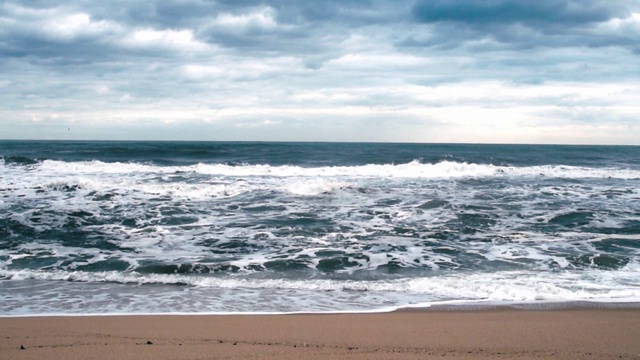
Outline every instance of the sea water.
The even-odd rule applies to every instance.
[[[1,141],[0,146],[0,315],[155,313],[254,313],[372,311],[439,304],[586,302],[640,302],[640,147],[422,144],[150,142],[109,142]]]

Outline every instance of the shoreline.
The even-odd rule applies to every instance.
[[[356,310],[315,311],[267,312],[151,312],[93,313],[50,313],[0,314],[0,319],[7,318],[32,318],[55,317],[110,317],[133,316],[280,316],[303,315],[351,315],[384,314],[399,312],[474,312],[507,310],[524,311],[537,311],[541,312],[554,311],[593,310],[640,310],[640,302],[630,301],[613,302],[609,301],[596,301],[575,300],[571,301],[505,302],[482,301],[478,302],[461,302],[455,301],[430,304],[419,304],[357,311]]]
[[[435,358],[474,359],[509,358],[526,359],[640,359],[640,308],[622,309],[571,308],[546,311],[501,307],[497,309],[444,309],[414,308],[384,313],[256,315],[134,315],[5,317],[0,319],[0,355],[13,359],[109,359],[113,358],[194,359],[223,358],[302,359],[323,358],[346,359],[428,359]]]

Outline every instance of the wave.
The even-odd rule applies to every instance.
[[[509,271],[489,273],[455,274],[418,278],[408,278],[388,280],[382,280],[282,279],[261,279],[200,276],[190,276],[178,274],[147,274],[115,272],[46,271],[32,270],[12,270],[0,269],[0,278],[7,280],[37,280],[88,283],[98,283],[177,285],[202,288],[231,289],[278,290],[336,292],[353,292],[413,294],[424,294],[425,298],[447,300],[532,301],[563,301],[640,299],[640,289],[637,278],[638,266],[634,264],[614,272],[586,271],[569,271],[554,273],[534,273],[518,271]]]
[[[278,166],[241,164],[237,165],[221,164],[199,164],[187,166],[160,166],[153,164],[131,163],[111,163],[99,161],[71,162],[45,160],[39,163],[28,165],[45,172],[72,174],[180,174],[184,175],[195,174],[240,177],[357,177],[380,178],[412,178],[435,179],[458,178],[515,177],[542,177],[576,179],[585,178],[640,179],[640,170],[617,168],[599,168],[557,165],[546,165],[521,167],[448,161],[433,163],[423,163],[417,160],[402,164],[374,164],[351,166],[304,167],[289,165]],[[5,163],[5,167],[13,165]]]
[[[11,164],[20,165],[32,165],[41,162],[41,160],[37,159],[35,159],[23,156],[0,156],[0,165],[13,165]]]

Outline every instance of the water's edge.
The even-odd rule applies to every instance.
[[[640,302],[609,302],[587,301],[568,301],[566,302],[505,303],[493,302],[467,303],[424,304],[358,311],[351,310],[335,311],[304,311],[280,312],[179,312],[103,313],[53,313],[31,314],[20,314],[12,315],[0,314],[0,318],[34,318],[57,317],[125,317],[170,316],[279,316],[302,315],[350,315],[383,314],[413,312],[469,312],[502,311],[538,311],[542,312],[590,310],[595,311],[640,311]]]

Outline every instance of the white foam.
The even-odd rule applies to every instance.
[[[460,301],[569,301],[592,300],[613,301],[638,298],[640,272],[635,261],[638,249],[629,245],[623,253],[613,244],[612,257],[624,267],[599,271],[597,264],[572,264],[572,255],[596,258],[598,240],[637,240],[637,235],[612,232],[640,220],[636,205],[640,195],[637,182],[640,172],[626,169],[604,169],[560,166],[508,167],[452,162],[323,167],[248,165],[233,166],[204,164],[170,167],[142,164],[46,161],[29,166],[3,165],[0,207],[8,219],[35,231],[34,241],[1,251],[0,276],[15,282],[43,282],[60,291],[63,283],[72,288],[97,285],[124,294],[139,285],[165,286],[170,295],[156,294],[168,308],[180,309],[177,284],[182,284],[210,309],[217,309],[217,302],[229,302],[222,311],[252,310],[265,305],[280,312],[299,309],[367,309],[456,299]],[[39,234],[48,231],[66,231],[76,221],[86,233],[102,237],[108,233],[107,248],[63,245]],[[133,272],[149,260],[158,265],[193,264],[216,272],[219,265],[237,267],[221,276],[166,274],[143,275]],[[582,218],[589,230],[553,223],[553,219],[586,209],[595,215]],[[122,272],[84,272],[75,270],[107,260],[123,261],[128,268]],[[289,271],[270,270],[266,264],[274,261],[293,262],[308,279],[288,279]],[[28,308],[31,300],[44,310],[53,290],[13,303]],[[54,262],[35,270],[15,270],[31,258]],[[152,312],[155,307],[144,302],[150,296],[141,294],[135,305]],[[326,271],[319,266],[322,259],[334,260],[338,264]],[[551,177],[571,179],[596,179],[592,181],[545,181]],[[475,231],[466,232],[464,216],[470,216]],[[115,311],[104,298],[94,297],[95,303]],[[434,199],[442,202],[433,207],[421,206]],[[358,275],[378,280],[364,282]],[[196,299],[189,309],[198,311]],[[496,268],[510,271],[488,272]],[[272,275],[283,279],[263,279]]]
[[[636,263],[619,270],[613,271],[585,270],[581,271],[546,272],[509,271],[486,273],[471,273],[467,274],[453,273],[425,277],[367,281],[368,280],[290,279],[271,279],[234,276],[217,277],[213,276],[170,274],[141,274],[134,272],[102,272],[19,270],[0,269],[0,277],[10,280],[25,280],[72,281],[88,283],[155,284],[181,284],[198,287],[233,289],[239,288],[252,289],[275,289],[337,291],[359,291],[411,293],[428,295],[437,298],[516,301],[555,300],[571,301],[628,297],[640,297],[640,272]]]
[[[260,279],[225,277],[170,275],[146,275],[116,272],[93,273],[56,271],[0,270],[4,287],[22,287],[23,291],[5,291],[0,298],[6,305],[0,315],[59,313],[181,313],[232,313],[341,312],[386,311],[403,307],[451,304],[459,305],[485,303],[501,304],[520,303],[592,301],[605,302],[637,302],[640,298],[640,278],[637,265],[617,271],[624,274],[589,271],[548,273],[510,272],[459,274],[444,274],[428,277],[370,281],[315,279],[296,280],[288,279]],[[136,285],[155,284],[142,287]],[[185,296],[191,300],[185,303]]]
[[[640,179],[640,171],[628,169],[604,168],[594,168],[550,165],[525,167],[497,166],[489,164],[479,164],[449,161],[444,161],[433,164],[424,164],[416,160],[403,164],[375,164],[352,166],[305,167],[286,165],[281,166],[259,165],[247,165],[234,166],[223,164],[199,164],[187,166],[158,166],[150,164],[124,163],[107,163],[99,161],[77,162],[66,162],[50,160],[46,160],[30,167],[44,172],[57,173],[92,174],[90,173],[139,175],[144,174],[167,174],[196,173],[200,174],[244,177],[249,176],[304,177],[377,177],[402,178],[449,178],[472,177],[511,176],[541,176],[555,178],[597,178]]]
[[[313,179],[315,180],[297,181],[293,182],[289,184],[284,187],[287,191],[293,194],[299,195],[310,196],[323,194],[330,193],[335,190],[348,186],[346,182],[330,181],[322,179]]]

